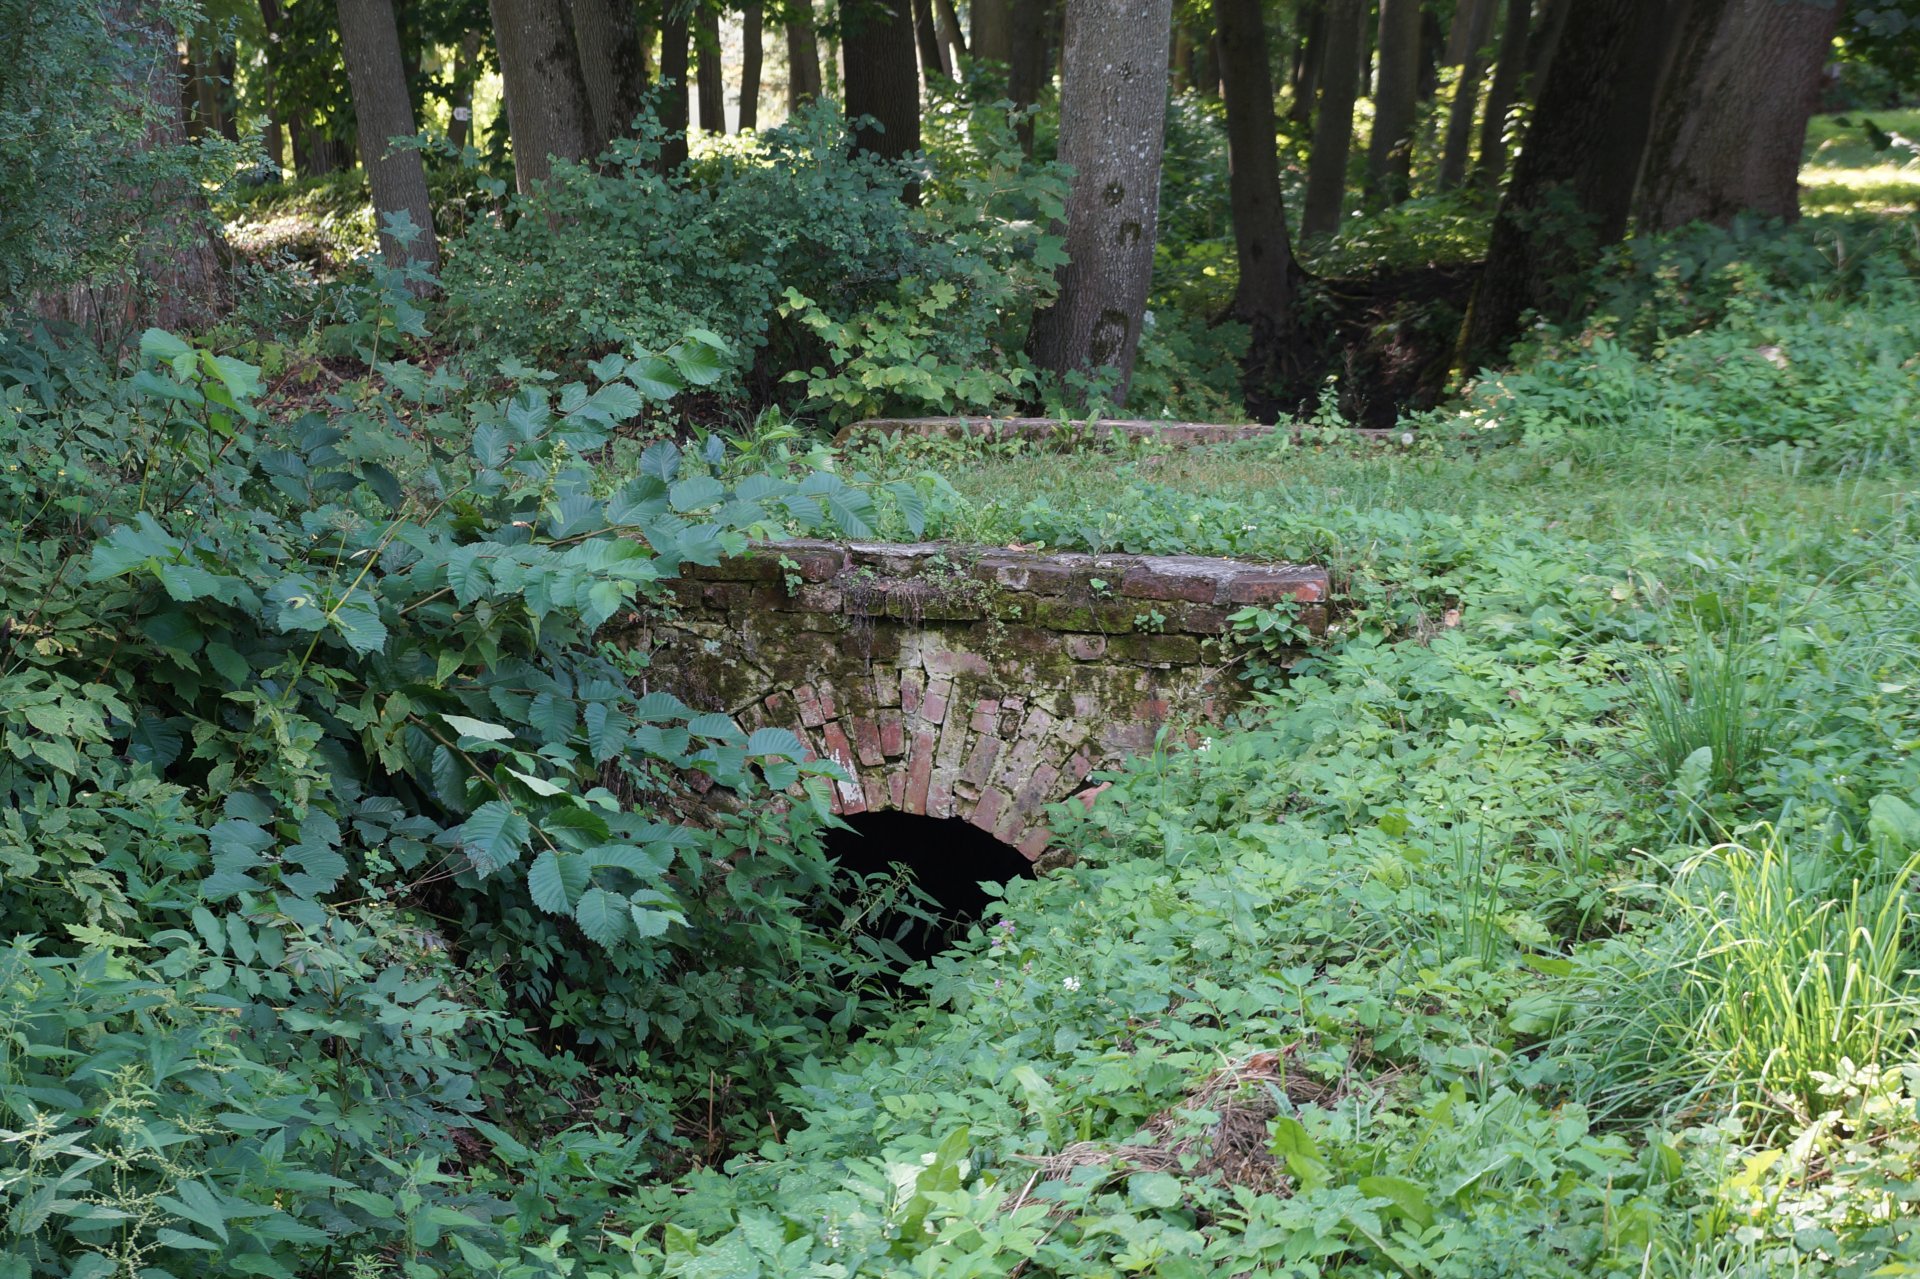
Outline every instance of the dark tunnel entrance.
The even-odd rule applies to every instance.
[[[940,818],[884,809],[844,817],[848,829],[826,832],[826,850],[847,874],[842,881],[842,900],[852,900],[856,890],[850,876],[866,877],[905,868],[929,901],[918,902],[921,909],[938,917],[930,923],[900,909],[878,909],[869,917],[864,930],[875,936],[894,938],[910,959],[923,960],[946,948],[983,914],[992,899],[978,887],[981,881],[1003,884],[1015,878],[1032,878],[1033,866],[1019,851],[960,818]]]

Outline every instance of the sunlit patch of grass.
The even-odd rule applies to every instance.
[[[1856,112],[1814,117],[1809,126],[1801,177],[1803,211],[1904,214],[1920,208],[1920,110],[1874,112]]]
[[[1910,162],[1906,164],[1884,163],[1861,169],[1808,168],[1801,172],[1801,205],[1804,212],[1907,214],[1920,210],[1920,167]]]

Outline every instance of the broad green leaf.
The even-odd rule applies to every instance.
[[[626,899],[598,887],[589,890],[582,895],[574,912],[575,920],[590,939],[601,945],[612,945],[623,938],[628,927]]]
[[[516,861],[531,835],[528,820],[501,800],[493,800],[479,806],[459,828],[460,843],[482,876],[489,875]]]
[[[576,855],[558,854],[551,850],[540,852],[529,870],[528,885],[531,896],[538,907],[553,914],[570,915],[590,883],[591,867],[586,859]]]
[[[441,718],[463,738],[474,738],[486,741],[506,741],[515,737],[512,730],[500,725],[450,713],[442,713]]]

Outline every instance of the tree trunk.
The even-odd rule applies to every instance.
[[[1632,41],[1647,12],[1657,13],[1664,0],[1582,0],[1570,10],[1562,42],[1568,56],[1554,59],[1511,182],[1494,222],[1487,261],[1475,288],[1461,339],[1461,366],[1471,370],[1501,359],[1527,309],[1552,310],[1567,300],[1566,288],[1591,264],[1602,246],[1593,232],[1599,198],[1593,156],[1605,148],[1619,84],[1633,50]]]
[[[692,15],[692,27],[696,65],[698,126],[702,131],[722,134],[726,133],[724,68],[720,43],[718,13],[710,4],[697,3]]]
[[[970,9],[971,34],[969,44],[971,55],[977,62],[993,62],[1009,68],[1013,60],[1014,40],[1014,9],[1023,0],[973,0]]]
[[[1506,0],[1504,22],[1494,74],[1488,91],[1474,176],[1476,184],[1486,190],[1495,190],[1504,172],[1507,154],[1505,136],[1508,115],[1518,96],[1526,65],[1532,6],[1531,0]]]
[[[1646,184],[1640,207],[1641,220],[1649,230],[1668,230],[1699,219],[1724,225],[1743,212],[1792,221],[1799,217],[1798,174],[1808,119],[1814,109],[1840,6],[1832,0],[1733,0],[1716,5],[1702,2],[1682,39],[1647,155]]]
[[[1421,8],[1419,0],[1379,0],[1379,55],[1373,131],[1368,157],[1367,196],[1382,205],[1394,205],[1406,199],[1409,193],[1412,147],[1420,74]]]
[[[660,72],[662,87],[660,102],[660,120],[665,132],[660,159],[661,172],[671,173],[680,168],[688,158],[688,134],[690,123],[688,81],[690,28],[688,11],[673,0],[664,0],[664,14],[661,24],[661,49]]]
[[[1030,343],[1036,364],[1061,376],[1112,367],[1119,374],[1112,402],[1125,404],[1152,274],[1166,100],[1165,68],[1170,44],[1171,0],[1067,0],[1058,158],[1072,168],[1065,245],[1069,260],[1059,273],[1060,293],[1053,306],[1035,317]]]
[[[1019,109],[1031,108],[1037,103],[1050,78],[1053,20],[1056,10],[1054,0],[1019,0],[1014,11],[1012,32],[1014,43],[1009,78],[1008,96]],[[1018,135],[1024,150],[1030,155],[1033,149],[1033,120],[1030,114],[1018,125]]]
[[[912,0],[917,46],[923,84],[930,90],[934,87],[936,75],[951,79],[952,67],[946,60],[944,48],[939,38],[930,0]]]
[[[817,37],[810,4],[803,4],[786,26],[789,71],[788,92],[788,107],[790,113],[819,97],[822,91],[821,67]]]
[[[909,0],[849,0],[841,9],[845,66],[845,106],[849,118],[871,117],[871,121],[855,127],[854,137],[857,150],[892,159],[920,150],[920,110],[915,28]]]
[[[1325,37],[1321,42],[1320,90],[1315,116],[1301,229],[1302,240],[1333,233],[1341,222],[1360,54],[1366,10],[1365,0],[1327,0]]]
[[[420,151],[393,147],[390,139],[414,135],[415,127],[391,0],[337,0],[340,40],[349,78],[357,126],[359,151],[382,232],[379,239],[387,264],[397,268],[414,262],[431,269],[438,266],[439,254]],[[384,232],[385,215],[404,212],[421,232],[408,246]],[[423,281],[412,286],[418,294],[428,292],[432,285]]]
[[[474,86],[478,73],[477,64],[483,38],[481,31],[469,31],[462,39],[456,52],[454,68],[454,87],[448,141],[456,149],[465,149],[472,135]]]
[[[762,77],[764,12],[762,0],[745,0],[742,6],[743,57],[738,120],[738,129],[743,133],[757,129],[757,116]]]
[[[1449,54],[1453,54],[1456,37],[1462,47],[1458,64],[1460,69],[1454,97],[1450,108],[1438,183],[1442,190],[1458,188],[1465,180],[1481,79],[1485,68],[1484,49],[1494,14],[1495,0],[1462,0],[1449,41]]]
[[[934,10],[937,28],[941,39],[948,49],[948,65],[956,71],[962,66],[961,59],[968,57],[968,48],[953,0],[934,0]]]
[[[1230,314],[1250,326],[1250,343],[1243,371],[1243,390],[1248,410],[1262,420],[1293,412],[1313,388],[1299,386],[1304,366],[1295,304],[1304,275],[1292,255],[1275,146],[1274,93],[1261,0],[1214,0],[1213,8],[1223,56],[1223,82],[1230,163],[1230,196],[1239,276]]]
[[[1688,25],[1696,9],[1720,10],[1723,0],[1669,0],[1663,5],[1642,5],[1637,9],[1628,45],[1630,51],[1614,89],[1614,98],[1602,145],[1589,156],[1587,183],[1595,232],[1601,244],[1612,244],[1624,236],[1634,205],[1654,116],[1681,33]]]
[[[1311,123],[1326,39],[1327,10],[1325,0],[1301,0],[1296,19],[1302,34],[1296,53],[1291,76],[1291,100],[1288,115],[1292,123],[1303,126]]]
[[[1534,30],[1527,47],[1527,83],[1532,97],[1536,102],[1544,86],[1549,69],[1574,5],[1574,0],[1543,0],[1541,21]]]
[[[594,154],[593,116],[566,11],[551,0],[489,0],[508,110],[517,190],[524,195],[549,176],[553,157],[580,162]]]
[[[647,88],[646,67],[634,0],[568,0],[576,54],[592,119],[592,143],[589,154],[599,154],[615,138],[628,136],[643,106]]]
[[[119,348],[146,326],[188,330],[210,323],[226,305],[227,281],[216,227],[201,192],[185,181],[170,179],[140,192],[138,220],[131,225],[103,228],[102,234],[134,237],[139,246],[118,276],[29,297],[29,308],[44,318],[85,327],[104,347]],[[171,20],[139,0],[105,0],[98,7],[103,37],[117,52],[107,54],[122,71],[127,110],[138,112],[137,100],[145,101],[146,133],[130,149],[136,153],[181,148],[187,141],[185,102],[189,93]]]

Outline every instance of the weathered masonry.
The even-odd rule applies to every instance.
[[[747,730],[771,726],[793,728],[816,756],[835,759],[850,778],[835,794],[835,809],[845,815],[891,810],[938,818],[959,817],[1036,859],[1047,845],[1044,808],[1081,790],[1089,772],[1149,748],[1163,725],[1185,726],[1217,718],[1243,694],[1220,643],[1230,614],[1244,606],[1297,600],[1309,626],[1324,626],[1329,582],[1323,569],[1193,557],[1062,554],[936,544],[852,544],[800,541],[765,545],[713,567],[691,567],[674,588],[677,606],[646,635],[661,682],[701,709],[727,711]]]

